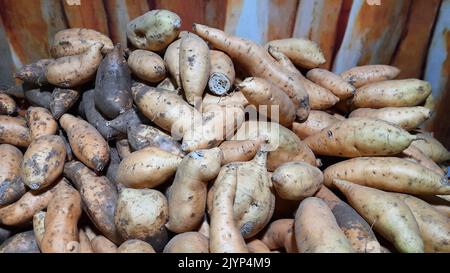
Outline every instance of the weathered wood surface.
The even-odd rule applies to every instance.
[[[87,28],[94,29],[109,36],[108,22],[104,5],[102,0],[62,0],[63,6],[69,28]]]

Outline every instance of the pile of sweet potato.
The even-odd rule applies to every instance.
[[[418,129],[433,113],[433,101],[430,83],[416,79],[395,80],[400,70],[388,65],[372,65],[356,67],[338,75],[318,67],[326,62],[318,45],[310,40],[293,38],[272,41],[263,46],[204,25],[194,24],[191,32],[180,31],[181,18],[168,10],[153,10],[131,21],[127,26],[128,46],[115,44],[105,35],[90,29],[67,29],[56,33],[51,48],[51,57],[23,67],[14,75],[22,82],[0,93],[0,252],[124,253],[129,252],[361,252],[450,252],[450,184],[445,173],[450,152],[430,134]]]

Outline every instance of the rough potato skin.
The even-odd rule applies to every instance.
[[[420,234],[419,227],[409,207],[400,199],[387,192],[351,183],[344,180],[336,179],[333,182],[346,197],[349,203],[369,224],[373,226],[376,231],[388,240],[393,243],[397,250],[401,252],[412,253],[424,253],[424,244]]]
[[[342,100],[346,99],[352,96],[355,91],[355,87],[350,84],[341,77],[331,72],[324,69],[316,68],[309,71],[306,75],[308,79],[325,88],[326,88],[332,92]]]
[[[170,230],[177,233],[181,233],[195,230],[200,224],[203,218],[205,211],[207,195],[207,183],[215,178],[218,174],[220,170],[223,157],[222,151],[218,148],[214,148],[209,150],[198,150],[187,155],[181,162],[178,168],[168,197],[169,211],[169,220],[166,226]]]
[[[92,253],[94,252],[90,241],[83,229],[80,229],[79,232],[80,250],[79,252],[82,253]]]
[[[130,68],[131,72],[135,75],[140,79],[152,83],[156,83],[162,81],[166,76],[166,70],[165,66],[164,61],[159,55],[150,51],[142,50],[134,50],[130,55],[127,61]]]
[[[16,103],[13,98],[12,98],[8,95],[0,91],[0,115],[10,115],[14,114],[17,110],[17,106]]]
[[[295,239],[294,224],[294,219],[279,219],[272,222],[264,232],[260,240],[271,250],[275,250],[283,248],[285,249],[287,253],[297,253],[298,251]]]
[[[11,237],[3,243],[0,247],[0,253],[40,253],[40,251],[36,241],[32,230],[20,233],[19,233]]]
[[[325,63],[326,61],[322,52],[318,44],[312,41],[300,38],[289,38],[285,39],[273,40],[266,44],[266,48],[272,47],[286,55],[295,65],[311,69]]]
[[[170,44],[167,48],[165,52],[164,59],[167,69],[171,76],[175,81],[177,85],[177,87],[181,87],[179,59],[180,53],[180,49],[181,39],[178,39]]]
[[[112,52],[108,53],[99,66],[96,76],[94,99],[97,109],[105,116],[110,119],[116,118],[119,114],[131,109],[132,105],[131,86],[131,73],[126,60],[125,60],[123,51],[120,44],[117,44]]]
[[[100,232],[113,242],[117,243],[121,242],[120,238],[114,223],[114,215],[117,204],[118,195],[116,186],[104,176],[98,176],[88,168],[84,166],[81,162],[75,161],[65,163],[64,170],[64,176],[70,179],[80,193],[84,205],[84,209],[90,218],[93,224],[97,227]]]
[[[27,111],[26,120],[27,120],[27,124],[30,129],[31,137],[32,140],[35,140],[40,137],[46,135],[52,135],[56,134],[58,128],[58,124],[54,119],[52,115],[47,109],[40,107],[29,107]]]
[[[357,66],[346,71],[341,73],[340,76],[346,80],[347,82],[351,84],[357,88],[371,83],[389,80],[393,79],[399,75],[400,71],[398,68],[392,66],[386,65],[366,65],[364,66]]]
[[[419,105],[428,97],[431,92],[431,87],[430,83],[416,79],[405,79],[403,80],[394,80],[378,82],[369,84],[357,89],[352,101],[353,106],[357,108],[372,108],[395,107],[411,107]]]
[[[147,242],[158,252],[162,251],[163,247],[167,242],[167,232],[164,226],[168,220],[168,205],[167,200],[161,192],[150,189],[131,189],[127,188],[120,192],[118,203],[115,215],[115,223],[120,234],[125,240],[132,239],[139,239]]]
[[[205,41],[193,33],[189,33],[181,38],[179,60],[180,78],[187,102],[192,105],[196,105],[196,101],[200,102],[207,84],[210,73],[210,55],[209,48]]]
[[[150,123],[150,121],[139,111],[135,108],[133,106],[133,108],[121,114],[114,119],[110,121],[107,122],[107,126],[111,127],[123,134],[127,134],[127,131],[128,127],[134,127],[139,125],[144,124]]]
[[[214,106],[218,105],[225,106],[240,106],[244,107],[248,105],[249,103],[245,97],[242,93],[236,90],[235,89],[232,93],[222,96],[215,96],[208,93],[204,96],[202,104],[202,112],[207,112],[209,106]]]
[[[258,239],[253,239],[247,243],[247,247],[249,251],[249,253],[271,253],[270,249],[260,240]]]
[[[222,165],[224,165],[233,162],[244,161],[248,161],[252,159],[265,141],[265,140],[261,138],[254,140],[229,140],[222,142],[219,147],[222,151],[223,155]]]
[[[311,149],[315,154],[332,156],[345,157],[373,156],[390,155],[394,155],[399,153],[406,149],[416,137],[401,128],[384,121],[371,118],[366,118],[354,117],[338,122],[322,130],[318,133],[308,137],[304,141]]]
[[[15,75],[15,77],[19,79],[34,85],[41,86],[48,84],[48,81],[45,74],[46,69],[49,64],[55,60],[52,59],[43,59],[34,63],[23,66]]]
[[[87,50],[85,52],[78,55],[63,57],[56,59],[46,66],[46,77],[49,83],[56,86],[64,88],[69,88],[83,84],[93,79],[102,59],[101,49],[103,48],[103,44],[99,43],[95,43]]]
[[[47,208],[47,212],[45,218],[45,230],[41,245],[41,251],[44,253],[66,253],[75,251],[74,244],[78,242],[78,232],[77,223],[81,213],[81,199],[80,194],[64,179],[59,183],[63,183],[55,193],[54,197],[50,202]]]
[[[300,161],[294,161],[292,162],[284,163],[274,171],[271,177],[272,183],[278,196],[284,199],[291,200],[301,200],[308,197],[313,196],[316,191],[320,188],[323,182],[323,175],[320,169]]]
[[[435,162],[440,163],[445,161],[450,160],[450,152],[436,139],[431,135],[427,133],[420,133],[416,135],[419,138],[411,144],[421,151]]]
[[[118,253],[155,253],[155,251],[151,245],[144,241],[135,239],[131,239],[126,241],[119,246],[117,250]]]
[[[174,174],[182,159],[178,156],[172,154],[155,147],[147,147],[147,148],[134,152],[122,160],[117,170],[116,181],[130,188],[153,188],[165,182]]]
[[[437,252],[450,253],[450,218],[446,217],[426,202],[422,200],[412,196],[404,194],[398,194],[393,194],[402,200],[403,200],[410,209],[416,220],[419,226],[420,232],[424,242],[425,252]]]
[[[117,253],[117,246],[112,242],[105,237],[101,235],[97,235],[99,236],[95,236],[91,241],[91,245],[94,253]]]
[[[108,165],[110,152],[108,144],[99,133],[92,125],[85,121],[68,114],[64,114],[60,119],[60,126],[64,129],[68,136],[70,145],[75,156],[84,164],[90,168],[98,172],[102,171]]]
[[[396,125],[408,131],[412,130],[420,126],[424,122],[431,117],[431,111],[425,107],[419,106],[414,107],[388,107],[377,109],[361,108],[357,109],[350,113],[349,118],[356,117],[365,117],[374,118],[386,121]]]
[[[43,238],[45,231],[45,220],[46,212],[44,211],[40,211],[33,215],[33,221],[32,219],[33,226],[33,230],[36,242],[38,245],[40,250],[41,246],[42,238]]]
[[[413,161],[418,163],[427,168],[434,171],[438,174],[442,176],[446,175],[445,174],[444,170],[428,156],[412,144],[406,149],[401,153],[402,157],[408,159],[412,159]]]
[[[297,244],[297,247],[300,253],[353,253],[354,251],[350,243],[341,229],[340,229],[332,212],[325,202],[318,198],[314,197],[309,197],[302,201],[295,215],[295,236]]]
[[[63,170],[66,157],[66,149],[64,141],[60,136],[54,135],[44,135],[32,141],[24,155],[21,167],[21,178],[24,183],[33,190],[43,189],[54,183],[61,174]]]
[[[55,88],[52,93],[52,100],[50,103],[49,107],[52,114],[54,118],[58,120],[61,116],[67,112],[77,101],[80,96],[80,92],[76,90],[70,89]]]
[[[432,195],[439,194],[450,194],[450,184],[447,178],[436,173],[417,163],[408,160],[395,157],[361,157],[340,162],[330,166],[324,170],[324,184],[327,186],[333,186],[333,179],[343,179],[358,184],[370,187],[374,187],[382,190],[414,194]]]
[[[29,89],[25,91],[24,96],[29,103],[34,106],[42,107],[48,109],[50,109],[50,103],[51,105],[53,99],[52,97],[52,93],[50,89],[46,87],[42,87],[40,88],[35,88]]]
[[[349,205],[341,200],[332,192],[323,185],[320,190],[314,196],[320,198],[328,205],[336,219],[337,223],[348,239],[355,251],[359,253],[381,253],[382,251],[381,247],[370,225]]]
[[[209,253],[209,241],[207,237],[198,232],[194,232],[186,232],[178,234],[171,239],[164,248],[163,253]]]
[[[340,120],[332,115],[327,113],[327,112],[315,110],[311,110],[307,120],[303,123],[295,122],[292,125],[292,130],[299,138],[303,140],[309,136],[319,133],[323,129],[332,125]]]
[[[0,206],[4,206],[10,204],[14,202],[24,195],[26,191],[25,186],[20,176],[21,165],[23,160],[23,156],[21,151],[17,148],[9,144],[0,144],[0,161],[2,162],[0,165]]]
[[[31,140],[30,130],[27,128],[25,120],[21,118],[17,117],[12,117],[4,115],[0,115],[0,144],[9,144],[20,147],[26,147],[30,144]]]
[[[80,28],[71,28],[69,29],[61,30],[55,34],[53,42],[50,51],[52,57],[57,58],[81,54],[87,51],[93,45],[97,43],[103,44],[102,53],[106,54],[107,53],[113,50],[113,43],[110,38],[103,34],[92,29]]]

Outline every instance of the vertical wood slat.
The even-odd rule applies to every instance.
[[[205,11],[206,9],[206,1],[202,0],[178,1],[151,0],[149,3],[151,9],[166,9],[172,11],[179,15],[182,21],[181,29],[191,31],[193,23],[205,23],[205,19],[206,15]]]
[[[11,51],[9,45],[6,41],[7,41],[6,35],[2,20],[0,20],[0,77],[0,90],[6,89],[14,84],[13,74],[14,70],[14,64],[12,58]]]
[[[63,4],[64,12],[66,16],[68,27],[73,28],[88,28],[96,30],[106,35],[109,35],[108,23],[105,10],[104,5],[102,0],[80,0],[76,1],[72,0],[61,0]]]
[[[432,91],[437,103],[436,108],[436,112],[432,120],[428,122],[427,127],[430,130],[434,132],[436,138],[440,140],[450,150],[450,121],[448,113],[448,106],[450,103],[450,0],[443,0],[441,6],[435,28],[428,54],[424,78],[432,84]]]
[[[292,33],[294,29],[299,1],[297,0],[271,0],[269,4],[269,12],[267,36],[267,41],[278,39],[288,38],[292,36]]]
[[[324,65],[320,66],[323,68],[329,69],[331,66],[336,39],[338,22],[342,4],[342,0],[311,0],[309,1],[301,1],[298,8],[294,30],[292,36],[294,37],[310,39],[318,43],[322,50],[327,61]]]
[[[376,1],[369,1],[373,4],[369,5],[365,0],[355,0],[353,3],[344,37],[334,61],[333,67],[333,71],[340,73],[352,67],[359,65],[382,63],[390,63],[393,54],[403,31],[409,8],[410,0],[387,0],[379,1],[381,5],[373,5]]]
[[[411,8],[403,36],[402,40],[400,41],[398,49],[392,61],[392,65],[398,67],[401,71],[398,78],[420,78],[422,75],[424,65],[426,58],[428,47],[437,13],[438,12],[441,0],[413,0],[411,4]]]

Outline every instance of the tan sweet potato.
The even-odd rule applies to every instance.
[[[160,56],[150,51],[142,50],[134,50],[130,55],[128,59],[128,65],[130,68],[131,72],[139,78],[143,80],[151,83],[155,83],[159,82],[165,78],[166,74],[166,70],[165,66],[164,61]]]
[[[0,207],[13,203],[24,195],[26,191],[24,183],[23,183],[20,175],[21,165],[23,160],[23,156],[21,151],[17,148],[9,144],[0,144],[0,159],[2,163],[0,165]]]
[[[400,71],[398,68],[392,66],[386,65],[367,65],[363,66],[358,66],[350,69],[340,74],[341,77],[351,84],[357,88],[371,83],[376,82],[384,81],[393,79],[399,75]]]
[[[164,59],[167,69],[171,76],[174,80],[177,86],[177,87],[181,87],[179,59],[180,53],[180,47],[181,39],[178,39],[170,44],[167,48],[165,52]]]
[[[167,181],[176,171],[182,160],[182,158],[170,153],[155,147],[147,147],[147,148],[134,152],[122,160],[118,168],[116,176],[116,181],[128,187],[135,188],[153,188]]]
[[[78,242],[78,232],[77,223],[81,213],[81,198],[79,193],[63,179],[60,184],[53,198],[50,202],[47,208],[47,212],[45,216],[45,230],[41,245],[42,252],[47,253],[64,253],[78,251],[75,247]]]
[[[26,120],[27,120],[27,124],[30,129],[31,137],[32,140],[35,140],[41,136],[48,135],[52,135],[56,134],[58,128],[58,124],[53,118],[52,114],[46,109],[41,107],[29,107],[27,111]]]
[[[266,142],[263,138],[252,140],[230,140],[222,142],[219,147],[222,151],[223,155],[222,165],[224,165],[233,162],[244,161],[248,161],[252,159],[260,148],[262,144]]]
[[[280,220],[273,221],[264,232],[262,235],[261,240],[270,250],[275,250],[283,248],[285,249],[287,253],[297,253],[298,251],[295,239],[294,224],[294,219],[278,219]]]
[[[117,163],[120,163],[121,159],[123,159],[130,155],[132,152],[128,139],[124,139],[116,141],[116,148],[118,155],[120,158],[119,162]]]
[[[117,253],[118,248],[117,247],[116,245],[105,237],[101,235],[98,235],[91,240],[91,246],[93,250],[94,253]]]
[[[230,91],[232,87],[235,80],[235,71],[233,63],[230,57],[224,53],[220,51],[214,50],[210,50],[210,58],[211,66],[209,79],[208,84],[209,89],[213,94],[218,95],[223,95]]]
[[[179,94],[176,85],[175,87],[175,83],[168,77],[163,80],[157,85],[157,88],[162,89],[163,89],[176,92]]]
[[[249,251],[249,253],[270,253],[271,251],[262,241],[258,239],[254,239],[247,243],[247,247]]]
[[[307,78],[317,84],[329,90],[338,97],[342,100],[346,99],[352,96],[355,91],[355,87],[350,84],[346,81],[340,76],[334,73],[324,69],[316,68],[309,71],[306,75]]]
[[[431,112],[430,110],[424,107],[418,106],[413,107],[388,107],[377,109],[361,108],[357,109],[350,113],[349,118],[358,117],[365,117],[374,118],[386,121],[396,125],[404,129],[409,131],[414,129],[420,126],[425,121],[430,118]]]
[[[438,194],[450,194],[450,184],[447,178],[438,174],[419,164],[403,159],[395,157],[361,157],[340,162],[330,166],[324,170],[324,184],[330,187],[333,185],[333,179],[343,179],[358,184],[383,190],[390,191],[413,194],[433,195]]]
[[[409,146],[416,137],[401,128],[384,121],[371,118],[364,118],[356,117],[340,121],[322,130],[318,133],[308,137],[303,141],[316,153],[314,154],[344,157],[375,156],[384,155],[392,155],[400,153]]]
[[[206,113],[209,108],[209,107],[218,105],[225,106],[240,106],[244,107],[248,105],[249,103],[245,97],[241,92],[235,90],[231,93],[223,96],[216,96],[206,93],[203,99],[202,106],[202,111]]]
[[[298,249],[300,253],[353,253],[354,251],[350,243],[343,232],[339,227],[335,218],[330,208],[321,199],[314,197],[309,197],[302,201],[295,215],[295,237]]]
[[[16,103],[13,98],[12,98],[8,95],[4,93],[0,92],[0,115],[10,115],[14,114],[17,110],[17,106]]]
[[[323,129],[328,127],[338,122],[340,120],[335,117],[327,112],[315,110],[311,110],[310,114],[305,122],[301,123],[295,121],[292,125],[292,130],[299,138],[303,140],[309,136],[319,133]]]
[[[30,130],[26,127],[26,122],[23,118],[17,117],[12,117],[5,115],[0,115],[0,144],[9,144],[20,147],[26,147],[30,144],[31,140]]]
[[[151,245],[144,241],[135,239],[131,239],[126,241],[119,246],[117,250],[118,253],[155,253],[155,251]]]
[[[36,242],[39,247],[40,248],[41,248],[41,244],[45,231],[45,220],[46,212],[44,211],[40,211],[33,216],[33,221],[32,219],[33,225],[33,230]]]
[[[353,106],[357,108],[372,108],[395,107],[412,107],[421,104],[428,96],[431,92],[431,87],[430,83],[416,79],[405,79],[403,80],[394,80],[371,83],[357,89],[353,98],[352,101]]]
[[[450,152],[436,139],[431,135],[427,133],[417,133],[418,140],[413,142],[412,145],[421,151],[435,162],[439,163],[450,160]]]
[[[46,75],[46,69],[48,65],[54,61],[54,59],[42,59],[32,64],[24,65],[14,76],[17,78],[27,83],[34,85],[40,86],[47,85],[48,81]],[[15,91],[13,90],[8,90],[11,91]]]
[[[450,217],[450,206],[440,205],[433,205],[432,207],[438,211],[442,214],[448,217],[449,219]]]
[[[266,48],[272,47],[276,50],[281,52],[287,56],[295,65],[307,68],[314,68],[326,62],[323,54],[318,44],[310,40],[299,38],[289,38],[285,39],[273,40],[266,44]]]
[[[81,229],[80,228],[79,233],[80,251],[78,252],[83,253],[92,253],[94,252],[90,241],[83,229]]]
[[[0,247],[0,253],[40,253],[36,240],[34,236],[34,232],[32,230],[16,234],[4,242]]]
[[[173,237],[167,244],[164,248],[163,252],[166,253],[209,253],[209,241],[207,237],[198,232],[184,232]]]
[[[64,114],[59,121],[61,126],[67,134],[71,148],[76,157],[87,166],[92,169],[99,172],[105,168],[109,161],[110,151],[107,143],[96,129],[86,121],[75,117],[69,114]]]
[[[409,207],[400,199],[389,193],[379,190],[355,184],[336,178],[333,182],[346,197],[350,205],[361,214],[370,225],[373,225],[374,229],[393,244],[399,252],[424,252],[424,244],[420,234],[418,225]]]
[[[405,158],[409,158],[414,160],[418,163],[427,168],[434,171],[438,174],[444,177],[445,173],[438,164],[436,164],[433,160],[420,150],[412,144],[406,149],[402,152],[402,154]]]
[[[101,51],[104,45],[100,43],[95,43],[89,47],[86,51],[77,55],[63,57],[54,60],[47,65],[45,75],[49,83],[59,87],[68,88],[83,84],[93,79],[98,68],[102,60],[102,56]]]
[[[427,97],[423,106],[424,107],[430,110],[431,111],[435,111],[435,105],[436,103],[434,98],[431,92],[430,95]]]
[[[61,30],[54,35],[53,42],[51,46],[50,52],[53,58],[58,58],[75,55],[81,54],[87,51],[93,45],[97,43],[103,44],[102,53],[106,54],[107,53],[113,50],[113,43],[110,38],[103,34],[92,29],[80,28],[71,28],[69,29]]]

